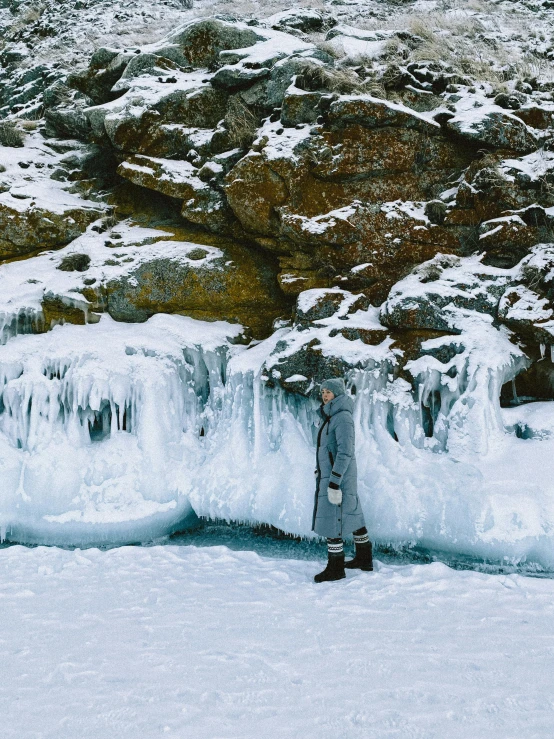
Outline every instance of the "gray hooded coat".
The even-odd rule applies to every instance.
[[[357,492],[357,469],[355,455],[355,435],[353,415],[353,401],[346,395],[340,395],[319,409],[322,420],[318,435],[317,448],[317,479],[312,529],[321,536],[329,538],[337,538],[346,536],[366,525]],[[327,490],[330,481],[335,482],[341,488],[343,496],[341,505],[337,506],[328,501]]]

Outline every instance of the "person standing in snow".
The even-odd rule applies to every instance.
[[[328,562],[325,569],[314,577],[315,582],[335,581],[345,577],[345,568],[373,571],[372,548],[357,492],[357,469],[355,455],[355,433],[353,415],[353,401],[346,393],[344,380],[339,378],[322,381],[321,386],[322,404],[319,411],[322,421],[318,432],[316,457],[317,463],[317,478],[312,528],[315,533],[327,538],[328,550]],[[343,537],[353,534],[356,552],[353,560],[345,562],[343,543]]]

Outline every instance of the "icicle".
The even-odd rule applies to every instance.
[[[259,374],[254,379],[253,418],[254,450],[254,460],[257,461],[260,457],[262,428],[261,427],[262,416],[261,411],[261,397],[260,399],[262,384],[260,381]]]
[[[44,329],[44,317],[42,311],[38,311],[33,308],[21,308],[17,313],[10,313],[0,312],[0,345],[6,344],[13,337],[26,334],[39,333]]]
[[[544,343],[541,343],[540,346],[540,354],[541,356],[539,361],[543,360],[545,358],[546,346]]]
[[[514,405],[519,405],[519,400],[516,389],[516,382],[515,377],[514,377],[511,382],[512,386],[513,400]]]
[[[550,347],[550,356],[551,362],[553,362],[554,364],[554,344],[551,344]]]

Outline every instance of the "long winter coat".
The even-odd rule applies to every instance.
[[[363,514],[357,492],[357,469],[355,455],[355,434],[353,416],[353,401],[346,395],[340,395],[319,409],[322,418],[317,441],[317,479],[312,529],[322,537],[335,538],[347,536],[365,525]],[[342,490],[343,498],[340,507],[328,502],[327,489],[330,481],[337,483]]]

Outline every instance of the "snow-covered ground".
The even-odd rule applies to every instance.
[[[471,739],[551,738],[554,721],[554,581],[454,571],[443,565],[378,566],[375,573],[351,574],[342,582],[316,586],[310,581],[320,564],[306,561],[262,558],[253,552],[234,552],[225,547],[162,547],[75,551],[15,546],[0,550],[0,710],[3,737],[18,739],[83,739],[173,736],[182,739],[244,739],[264,737]]]

